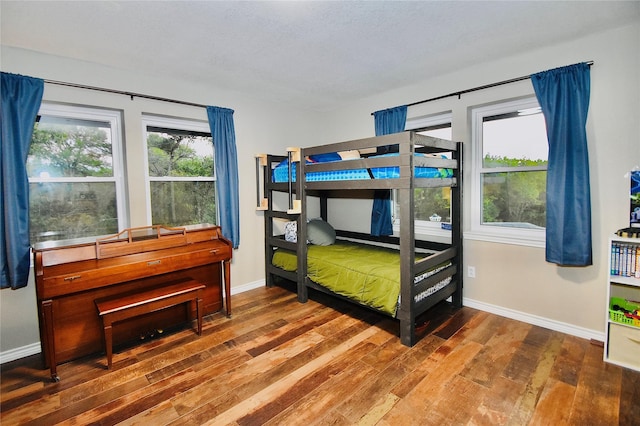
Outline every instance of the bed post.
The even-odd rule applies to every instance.
[[[256,166],[256,189],[257,205],[256,210],[260,211],[264,211],[268,209],[268,201],[266,197],[266,182],[264,182],[264,178],[267,172],[267,154],[255,154]],[[260,184],[262,179],[262,185]]]
[[[257,155],[257,165],[256,172],[259,173],[262,168],[262,185],[263,187],[262,194],[264,198],[261,200],[258,194],[258,200],[259,206],[257,210],[264,210],[265,244],[265,269],[266,287],[273,287],[274,283],[273,276],[268,269],[271,264],[273,252],[269,243],[269,239],[273,234],[273,219],[270,213],[273,211],[273,197],[272,190],[269,186],[269,173],[271,169],[271,155],[266,155],[263,160]],[[256,179],[258,185],[260,185],[260,175]]]
[[[307,202],[305,190],[306,181],[305,174],[306,174],[304,156],[301,148],[299,160],[296,164],[297,169],[296,188],[296,192],[298,200],[300,206],[300,210],[297,221],[297,269],[296,273],[297,279],[297,293],[298,301],[302,303],[306,303],[308,299],[308,289],[306,284],[307,266]]]
[[[397,191],[398,196],[400,229],[399,233],[400,243],[400,259],[415,259],[415,238],[414,205],[414,182],[413,178],[414,158],[414,149],[413,132],[404,134],[409,136],[409,140],[399,144],[399,155],[407,157],[407,164],[400,167],[400,179],[406,179],[408,183],[407,187],[400,187]],[[407,346],[412,346],[416,343],[415,328],[415,303],[413,291],[414,261],[401,262],[400,271],[400,294],[401,300],[397,316],[400,322],[400,335],[401,343]]]
[[[325,221],[328,221],[328,211],[327,206],[328,206],[326,193],[322,190],[319,195],[320,207],[320,214],[321,218]]]
[[[463,142],[457,142],[457,149],[452,155],[457,160],[458,166],[454,171],[454,176],[456,180],[456,185],[451,188],[452,194],[451,206],[452,212],[452,245],[456,247],[455,263],[457,266],[457,270],[455,278],[457,282],[455,293],[452,296],[452,303],[454,307],[458,308],[462,307],[463,279],[464,275],[463,266],[463,261],[462,210],[463,206],[462,202],[463,184]]]

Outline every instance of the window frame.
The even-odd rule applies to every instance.
[[[547,170],[547,167],[531,167],[514,169],[510,168],[483,168],[483,147],[482,143],[483,125],[483,118],[485,117],[503,114],[539,107],[539,103],[534,95],[524,98],[505,101],[471,108],[471,163],[470,210],[469,231],[465,233],[465,238],[484,241],[534,247],[544,248],[546,240],[546,229],[532,229],[486,225],[482,223],[483,210],[482,177],[483,173],[493,173],[507,171],[524,171]]]
[[[28,177],[28,183],[85,183],[114,182],[116,197],[116,209],[118,228],[118,232],[127,227],[130,219],[128,215],[128,203],[126,187],[125,163],[123,149],[124,136],[122,123],[123,119],[122,111],[114,109],[81,105],[57,103],[42,101],[37,116],[48,116],[62,118],[104,122],[109,122],[111,130],[112,165],[113,177]],[[93,235],[86,238],[94,237]]]
[[[405,129],[406,131],[449,124],[453,129],[453,115],[451,111],[425,116],[406,119]],[[415,219],[415,234],[447,239],[451,237],[451,230],[442,229],[441,222],[432,222],[424,220]],[[396,191],[392,191],[393,213],[392,222],[394,234],[400,232],[400,225],[398,215],[398,204],[396,198]]]
[[[141,121],[142,125],[144,161],[145,185],[146,197],[146,219],[149,224],[153,224],[151,201],[151,182],[195,182],[199,181],[204,182],[214,181],[214,194],[216,190],[215,184],[216,180],[215,166],[210,177],[198,177],[194,176],[188,177],[170,176],[153,177],[149,175],[149,162],[147,138],[147,131],[148,127],[155,127],[196,132],[206,133],[210,134],[213,142],[213,138],[210,127],[208,122],[195,119],[171,117],[149,114],[143,114]],[[219,214],[218,205],[216,201],[216,223],[219,224]],[[214,165],[215,163],[215,142],[213,144]]]

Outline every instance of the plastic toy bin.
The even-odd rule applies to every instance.
[[[626,316],[624,311],[628,311],[632,313],[635,311],[640,311],[640,304],[635,302],[631,302],[623,298],[615,297],[611,297],[609,305],[609,316],[612,321],[622,324],[634,326],[640,328],[640,319]],[[636,312],[636,315],[640,316],[640,312]],[[615,306],[618,309],[614,309]]]

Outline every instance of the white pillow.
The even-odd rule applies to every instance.
[[[338,153],[342,159],[342,160],[357,159],[361,158],[360,154],[358,150],[351,150],[347,151],[342,151],[338,152]]]

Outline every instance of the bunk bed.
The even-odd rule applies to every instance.
[[[439,302],[449,299],[455,307],[462,307],[462,237],[461,230],[462,190],[462,144],[407,131],[400,133],[305,148],[287,148],[287,155],[256,155],[257,209],[264,211],[265,229],[265,253],[266,285],[272,287],[276,276],[296,283],[298,301],[305,303],[308,299],[308,289],[312,288],[375,310],[399,320],[401,343],[412,347],[419,337],[416,333],[416,319]],[[399,231],[396,236],[373,236],[366,233],[332,229],[328,216],[328,199],[372,197],[379,190],[394,190],[399,209]],[[451,220],[443,226],[451,230],[450,241],[442,243],[416,238],[414,215],[414,188],[451,187]],[[308,218],[309,198],[319,201],[320,218]],[[312,242],[318,231],[318,227],[330,241]],[[390,149],[393,154],[377,155],[382,150]],[[362,213],[365,218],[371,215],[369,211]]]

